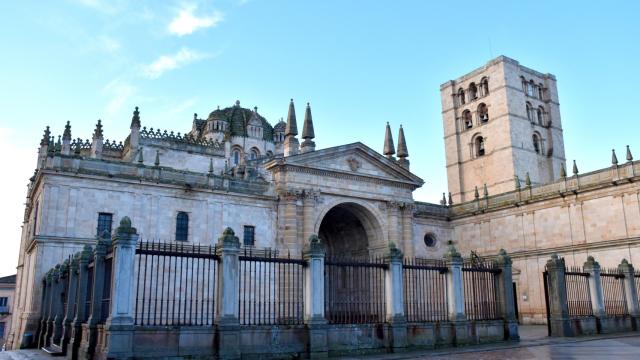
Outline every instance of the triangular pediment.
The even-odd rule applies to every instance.
[[[394,161],[390,160],[360,142],[351,144],[328,148],[297,155],[286,157],[282,160],[285,164],[319,170],[334,172],[346,173],[365,177],[376,178],[412,184],[417,187],[421,186],[424,182],[420,178],[398,164]]]

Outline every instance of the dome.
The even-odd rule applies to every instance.
[[[266,119],[257,113],[257,107],[252,110],[240,107],[240,102],[236,101],[235,105],[233,106],[222,109],[218,108],[210,113],[207,121],[224,121],[228,123],[228,128],[232,136],[247,136],[247,126],[252,118],[256,117],[260,120],[263,130],[263,140],[273,141],[273,128]]]
[[[282,119],[274,126],[273,131],[277,133],[278,132],[284,132],[286,127],[286,121],[285,123]]]

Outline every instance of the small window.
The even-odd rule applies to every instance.
[[[487,78],[483,78],[481,81],[481,83],[482,95],[485,96],[489,95],[489,89],[488,80]]]
[[[32,230],[32,235],[34,236],[37,234],[36,229],[37,231],[38,221],[39,204],[38,200],[35,204],[35,208],[34,209],[35,213],[34,214],[34,218]]]
[[[476,83],[471,83],[469,89],[469,99],[472,100],[476,99],[477,97],[477,86],[474,84]]]
[[[102,237],[102,234],[106,231],[111,237],[112,226],[112,222],[113,214],[109,213],[99,213],[98,215],[97,234],[98,237]]]
[[[488,113],[488,108],[486,104],[483,103],[478,106],[478,116],[480,120],[481,123],[485,123],[488,122],[489,118]]]
[[[250,152],[250,158],[253,160],[259,158],[260,154],[259,150],[256,148],[252,148]]]
[[[0,307],[6,307],[8,304],[8,297],[0,297]]]
[[[478,136],[475,140],[475,149],[476,155],[477,157],[484,156],[485,154],[485,142],[483,137],[482,136]]]
[[[255,227],[253,226],[245,225],[244,227],[244,231],[243,244],[246,246],[254,246],[255,244]]]
[[[532,79],[528,84],[527,89],[527,95],[531,96],[532,98],[534,95],[534,91],[535,85]]]
[[[541,149],[540,140],[539,136],[536,134],[534,134],[532,139],[534,148],[534,151],[539,154],[541,153]]]
[[[427,247],[433,247],[435,246],[437,241],[435,235],[432,233],[428,233],[424,235],[424,242]]]
[[[464,105],[465,103],[465,93],[463,89],[461,87],[458,91],[458,96],[460,105]]]
[[[233,164],[234,166],[239,164],[240,158],[240,151],[238,150],[233,150],[232,156]]]
[[[543,100],[544,98],[544,89],[542,84],[539,84],[538,89],[538,95],[539,99]]]
[[[537,110],[537,121],[539,125],[544,125],[544,109],[541,107],[540,106]]]
[[[529,121],[533,121],[532,108],[531,104],[528,101],[526,104],[526,109],[527,117]]]
[[[470,111],[469,110],[465,110],[463,113],[463,121],[464,129],[469,129],[473,127],[472,115]]]
[[[178,212],[176,219],[176,224],[175,241],[187,241],[188,239],[189,215],[185,212]]]

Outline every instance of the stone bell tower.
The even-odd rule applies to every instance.
[[[524,187],[528,176],[532,185],[544,184],[558,179],[565,165],[564,145],[555,75],[544,74],[520,65],[516,60],[501,56],[481,67],[455,80],[451,80],[441,85],[441,95],[448,185],[454,204],[474,200],[478,189],[486,188],[489,196],[514,190],[518,181]]]

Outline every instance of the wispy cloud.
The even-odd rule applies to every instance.
[[[116,53],[120,50],[121,46],[120,42],[116,39],[109,36],[101,35],[103,36],[99,36],[98,41],[100,49],[101,49],[107,53],[112,54]]]
[[[196,5],[184,5],[179,11],[175,18],[169,24],[168,29],[170,33],[180,36],[184,36],[192,33],[200,29],[214,27],[225,18],[224,17],[223,13],[215,10],[210,16],[198,16],[193,13],[197,10]]]
[[[169,55],[163,55],[151,63],[143,67],[143,72],[146,77],[150,79],[155,79],[160,77],[166,72],[180,68],[194,62],[210,57],[211,55],[206,54],[186,48],[183,48],[175,54]]]
[[[123,5],[123,1],[117,1],[109,0],[111,1],[99,0],[73,0],[77,3],[81,5],[98,11],[103,13],[112,15],[118,12],[122,9]]]
[[[106,116],[109,117],[114,114],[115,114],[121,110],[125,104],[125,102],[135,94],[137,90],[134,86],[127,82],[121,79],[114,79],[102,88],[102,92],[109,96],[109,100],[105,108]]]

